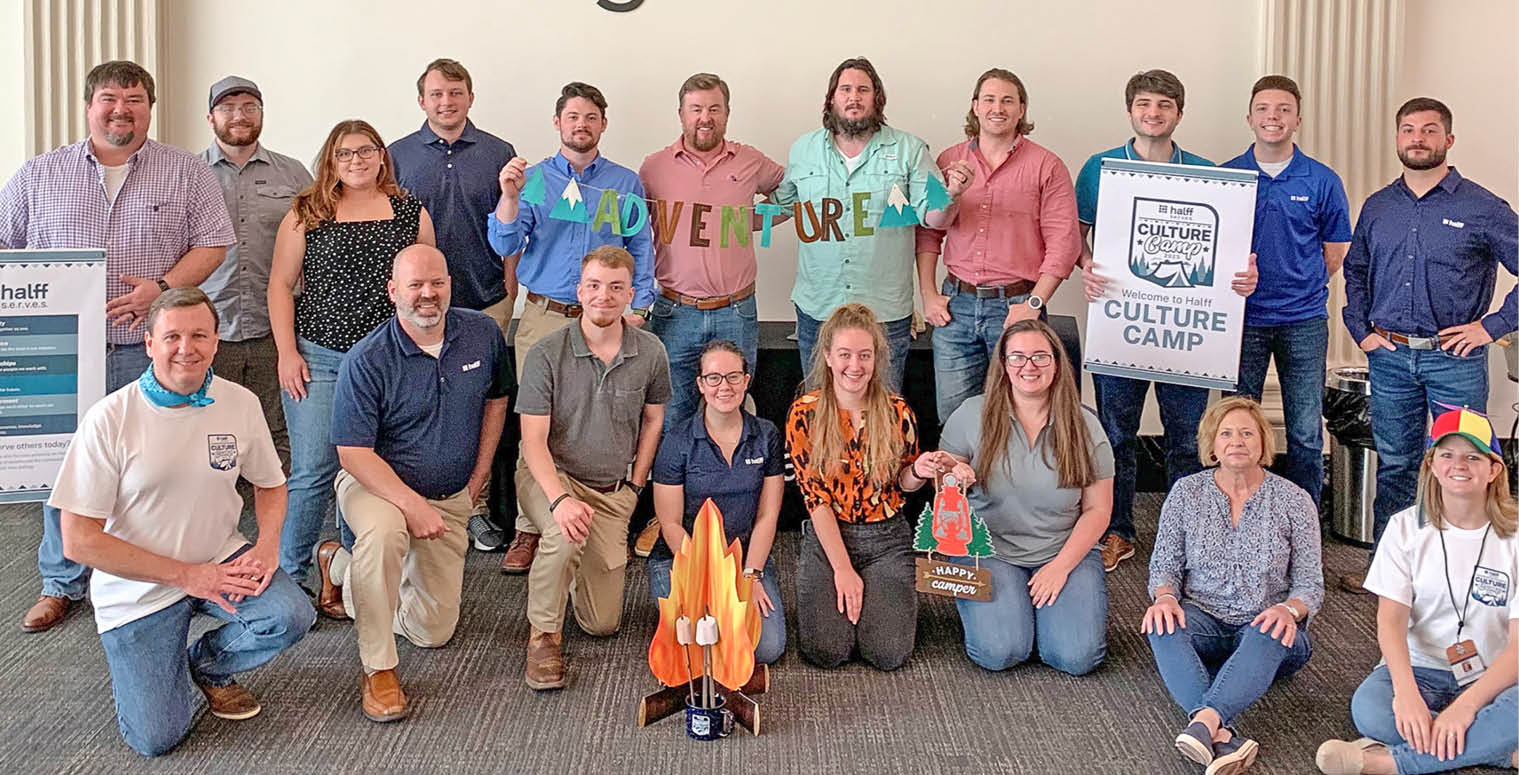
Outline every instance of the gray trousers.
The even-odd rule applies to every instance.
[[[852,566],[865,582],[859,621],[853,625],[838,609],[833,570],[809,520],[804,522],[797,585],[797,629],[799,652],[804,661],[821,668],[833,668],[847,662],[856,651],[865,662],[880,670],[894,670],[904,665],[914,648],[918,607],[910,520],[900,514],[885,521],[861,524],[837,523]]]

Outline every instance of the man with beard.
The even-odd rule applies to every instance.
[[[811,367],[820,323],[842,304],[859,301],[870,308],[885,329],[889,346],[890,390],[900,391],[912,332],[915,230],[910,226],[882,226],[883,215],[899,215],[908,204],[930,229],[945,226],[944,209],[928,210],[928,178],[945,182],[952,201],[957,201],[974,176],[974,167],[962,162],[953,163],[942,176],[922,139],[886,125],[886,95],[881,78],[869,60],[862,57],[842,61],[831,74],[822,109],[822,128],[803,135],[791,146],[785,177],[773,196],[777,204],[793,206],[800,240],[797,274],[792,296],[796,312],[798,346],[804,375]]]
[[[1461,176],[1445,159],[1455,140],[1450,109],[1438,100],[1421,96],[1404,103],[1395,114],[1397,154],[1404,169],[1400,177],[1372,195],[1363,204],[1345,261],[1346,301],[1342,316],[1348,332],[1367,355],[1371,387],[1371,427],[1378,455],[1373,533],[1378,542],[1392,515],[1414,504],[1428,417],[1444,410],[1440,406],[1486,411],[1488,395],[1487,344],[1516,329],[1516,289],[1511,289],[1497,309],[1489,313],[1500,263],[1510,274],[1518,274],[1519,219],[1511,206],[1481,186]],[[1341,577],[1342,589],[1363,593],[1364,572]]]
[[[634,311],[623,316],[626,323],[635,328],[644,325],[654,299],[652,238],[646,224],[633,223],[627,214],[631,208],[643,204],[644,188],[636,173],[599,155],[598,143],[607,125],[607,101],[600,90],[588,84],[573,81],[562,88],[552,121],[560,136],[561,148],[556,154],[530,167],[522,156],[513,159],[499,170],[500,199],[495,210],[486,216],[491,247],[505,257],[507,286],[520,282],[526,291],[526,302],[515,333],[515,366],[523,374],[526,355],[536,342],[583,314],[576,292],[581,259],[589,251],[603,244],[623,248],[633,257],[630,298]],[[502,572],[516,574],[529,572],[540,536],[521,503],[533,481],[524,456],[519,456],[514,479],[520,512],[516,521],[516,535],[503,560]],[[541,183],[542,201],[536,204],[520,202],[527,182]],[[640,201],[629,206],[629,197]]]
[[[236,238],[215,175],[194,154],[147,139],[156,92],[152,76],[136,62],[112,61],[93,67],[84,80],[89,137],[26,161],[0,192],[0,249],[104,249],[106,253],[106,392],[110,393],[136,379],[150,366],[142,331],[151,302],[170,287],[196,287],[219,266]],[[42,632],[61,622],[74,601],[83,599],[89,582],[89,568],[64,557],[58,510],[44,505],[43,537],[37,553],[43,593],[22,619],[24,632]]]
[[[485,481],[505,420],[512,379],[511,365],[498,327],[485,313],[450,307],[451,279],[443,253],[420,243],[398,252],[387,287],[397,315],[358,342],[342,361],[336,390],[332,436],[343,468],[335,482],[341,513],[355,537],[351,554],[331,540],[318,547],[317,565],[321,575],[320,605],[328,615],[353,617],[362,666],[361,707],[366,716],[377,723],[402,719],[410,706],[395,671],[398,663],[395,633],[421,648],[440,648],[450,640],[458,624],[469,512]]]
[[[216,139],[201,155],[217,178],[238,241],[227,248],[226,259],[200,286],[215,304],[220,320],[219,345],[213,367],[217,375],[249,388],[258,397],[283,467],[288,471],[290,455],[289,439],[279,392],[276,349],[271,332],[266,299],[274,243],[278,227],[296,193],[312,183],[312,176],[298,160],[269,150],[259,143],[263,122],[262,94],[254,81],[229,75],[210,88],[208,120]]]
[[[583,311],[576,322],[545,335],[527,355],[516,409],[521,421],[522,448],[531,473],[518,495],[523,510],[542,537],[528,580],[527,618],[530,625],[524,681],[535,690],[559,689],[566,685],[561,636],[567,599],[572,602],[577,625],[590,636],[607,636],[618,630],[622,608],[629,518],[649,476],[661,434],[665,403],[671,393],[668,360],[659,338],[627,322],[623,312],[634,295],[634,258],[622,248],[603,244],[584,257],[575,293]]]

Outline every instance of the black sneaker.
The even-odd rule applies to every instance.
[[[467,531],[476,550],[487,553],[502,551],[506,544],[506,533],[492,525],[483,515],[472,515],[469,519],[467,525]]]
[[[1212,736],[1206,725],[1199,721],[1192,721],[1175,739],[1175,747],[1181,755],[1189,760],[1206,767],[1212,763],[1214,758],[1214,750]]]
[[[1205,775],[1237,775],[1251,766],[1256,759],[1258,748],[1256,741],[1241,736],[1230,728],[1231,738],[1224,742],[1215,742],[1212,747],[1213,751],[1213,760],[1206,768]]]

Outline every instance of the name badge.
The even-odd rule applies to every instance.
[[[1486,666],[1476,648],[1473,640],[1467,639],[1455,644],[1447,649],[1447,656],[1454,678],[1459,686],[1465,686],[1479,679],[1485,671]]]

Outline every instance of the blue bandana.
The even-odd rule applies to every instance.
[[[181,394],[165,388],[156,378],[151,363],[140,377],[137,383],[144,396],[155,405],[162,407],[170,407],[182,405],[187,403],[195,407],[207,406],[215,401],[206,394],[212,382],[213,374],[212,369],[208,368],[204,382],[198,390],[189,394]]]

